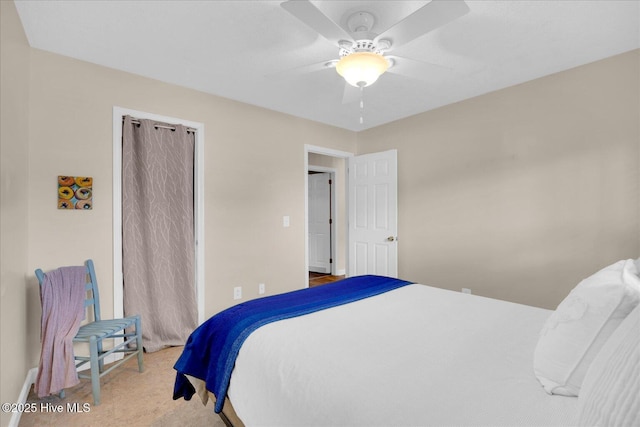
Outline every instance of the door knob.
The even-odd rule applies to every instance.
[[[396,240],[397,239],[393,236],[389,236],[387,239],[387,241],[392,242]]]

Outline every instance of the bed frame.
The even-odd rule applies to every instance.
[[[226,396],[225,398],[222,411],[218,414],[221,418],[227,427],[245,427],[244,424],[237,415],[229,399]],[[216,398],[212,392],[208,392],[209,397],[215,405]]]

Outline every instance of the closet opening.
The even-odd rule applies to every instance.
[[[181,119],[117,107],[114,107],[113,112],[113,290],[114,317],[120,317],[124,315],[123,235],[123,189],[127,191],[127,182],[123,181],[123,121],[125,117],[130,116],[130,126],[137,127],[144,121],[147,125],[152,124],[147,132],[167,132],[171,134],[175,132],[174,126],[179,125],[193,140],[192,178],[193,220],[193,282],[198,325],[204,321],[204,187],[204,160],[203,156],[204,136],[204,124]],[[160,134],[151,134],[155,137]]]

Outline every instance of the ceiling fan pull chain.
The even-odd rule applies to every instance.
[[[364,120],[363,119],[364,103],[363,98],[364,85],[361,85],[360,88],[360,124],[363,124]]]

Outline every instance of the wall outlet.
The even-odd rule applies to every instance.
[[[242,288],[238,286],[239,287],[234,287],[234,291],[233,296],[234,300],[238,300],[242,298]]]
[[[265,293],[265,285],[264,283],[260,283],[258,286],[258,293],[261,295]]]
[[[290,226],[290,217],[288,216],[283,216],[283,227],[285,227],[285,228]]]
[[[467,294],[472,294],[471,289],[467,288],[462,288],[461,291],[462,293]]]

